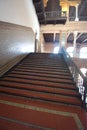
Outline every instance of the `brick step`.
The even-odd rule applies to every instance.
[[[76,86],[75,88],[74,84],[69,84],[61,82],[62,83],[57,82],[59,83],[56,83],[45,81],[46,82],[42,81],[32,80],[26,79],[22,79],[10,77],[5,77],[0,81],[5,81],[3,82],[9,81],[13,83],[13,82],[22,83],[35,85],[46,86],[53,87],[58,88],[56,87],[60,88],[71,89],[76,90]]]
[[[49,78],[45,77],[41,77],[37,76],[39,77],[26,75],[22,75],[16,74],[18,75],[14,74],[9,74],[6,76],[13,78],[11,77],[16,78],[23,79],[32,80],[43,81],[47,82],[46,81],[57,83],[60,82],[64,83],[62,82],[69,84],[67,83],[73,84],[73,81],[71,79],[67,79],[55,78],[51,78],[47,77]]]
[[[67,75],[65,76],[60,74],[56,75],[52,75],[43,73],[36,73],[28,72],[30,73],[26,72],[16,71],[17,72],[13,71],[12,72],[8,72],[5,76],[7,76],[9,74],[17,75],[30,76],[42,77],[53,78],[54,79],[55,78],[64,79],[68,79],[72,80],[72,77],[71,77]]]
[[[40,57],[40,55],[36,57],[32,56],[31,58],[31,56],[27,56],[24,60],[29,60],[27,59],[33,60],[38,59],[36,60],[40,59],[40,61],[45,59],[46,60],[50,60],[50,61],[54,59],[54,61],[58,60],[59,58],[59,61],[64,61],[64,58],[60,56],[47,57]]]
[[[58,55],[51,53],[29,53],[31,54],[27,55],[27,58],[32,58],[30,59],[35,58],[35,59],[38,58],[43,59],[44,58],[48,59],[51,58],[52,60],[52,58],[56,59],[57,58],[61,58],[59,59],[63,58],[63,55],[61,54],[56,54]]]
[[[7,88],[3,89],[5,88],[0,88],[0,93],[3,94],[14,96],[16,96],[17,98],[17,96],[21,98],[25,98],[29,99],[27,98],[37,100],[46,101],[54,103],[62,103],[70,105],[81,106],[81,102],[80,99],[79,99],[75,97],[62,96],[55,94],[51,94],[39,92],[30,91],[26,90],[28,91],[24,90],[22,90],[10,88]]]
[[[31,57],[27,57],[23,60],[26,61],[30,61],[28,60],[33,61],[44,61],[45,58],[45,61],[53,61],[54,59],[54,62],[59,62],[57,61],[64,62],[64,58],[54,57],[50,58],[44,57],[46,58],[42,57],[44,58],[36,57],[38,58]]]
[[[26,84],[21,83],[17,83],[13,82],[15,83],[1,81],[0,83],[0,87],[6,88],[4,87],[11,88],[17,88],[21,90],[21,89],[35,91],[47,93],[57,94],[62,95],[70,96],[75,97],[73,96],[78,97],[80,98],[80,94],[77,93],[76,90],[65,89],[61,88],[57,88],[51,87],[41,86]]]
[[[43,63],[48,63],[49,62],[53,64],[58,64],[66,62],[62,59],[56,58],[58,59],[51,58],[53,59],[48,59],[44,58],[46,59],[40,59],[39,57],[35,59],[32,58],[32,59],[29,58],[24,60],[23,62],[34,62]],[[44,62],[44,61],[45,61],[46,62]],[[54,61],[54,62],[53,63],[53,61]]]
[[[24,67],[32,67],[43,68],[52,69],[56,69],[69,70],[67,67],[68,66],[46,66],[42,65],[30,64],[26,63],[26,64],[19,63],[19,65],[17,66]]]
[[[31,72],[34,73],[32,72],[37,73],[44,73],[52,75],[58,75],[59,74],[71,76],[70,73],[71,72],[58,72],[50,71],[40,70],[28,69],[23,69],[15,68],[13,71],[13,72],[16,71],[14,72],[18,71],[25,72],[29,72],[27,73]]]
[[[26,57],[24,60],[28,61],[28,59],[32,60],[36,60],[36,58],[39,62],[39,60],[42,61],[45,59],[46,60],[52,61],[54,59],[55,62],[58,61],[59,58],[59,61],[64,61],[64,58],[62,57],[53,57],[55,56],[51,57],[44,57],[36,56],[38,57],[31,56],[33,57],[29,56],[31,57]]]
[[[32,57],[28,58],[26,57],[25,59],[20,62],[24,63],[28,63],[33,62],[31,63],[35,62],[42,63],[42,62],[45,63],[49,63],[49,62],[53,64],[55,63],[56,64],[65,63],[65,60],[64,59],[56,58],[57,59],[53,58],[42,58],[44,59],[37,57],[39,58],[30,58]],[[44,62],[44,61],[45,61],[46,62]]]
[[[52,65],[51,63],[47,64],[40,64],[35,62],[33,63],[29,62],[31,63],[22,63],[18,64],[21,65],[34,66],[42,67],[55,68],[60,68],[58,67],[65,68],[66,70],[67,66],[63,64],[57,65],[59,64]]]
[[[65,63],[60,64],[62,63],[59,64],[55,63],[57,64],[53,64],[49,62],[50,63],[41,63],[37,62],[33,61],[35,62],[29,62],[31,63],[26,62],[26,63],[19,63],[23,65],[23,64],[27,65],[26,64],[30,65],[28,66],[33,65],[31,66],[35,65],[38,66],[36,65],[41,66],[54,67],[65,67],[66,68],[68,66],[64,65]]]
[[[62,64],[66,62],[62,59],[57,59],[59,58],[55,59],[39,59],[39,56],[37,60],[37,58],[35,59],[31,58],[33,59],[27,58],[29,59],[25,59],[21,62],[24,63],[31,63],[29,62],[34,63],[32,62],[40,63],[45,63],[43,64],[48,63],[49,63],[49,62],[53,64]],[[44,62],[44,61],[45,61],[46,62]]]
[[[58,68],[60,69],[56,68],[58,69],[47,68],[43,66],[44,67],[40,68],[35,66],[31,67],[33,66],[22,66],[24,65],[20,66],[20,65],[15,68],[20,69],[32,69],[30,70],[34,69],[32,70],[38,70],[51,71],[62,72],[66,72],[70,73],[68,69],[62,69]]]
[[[70,74],[58,72],[57,74],[51,74],[48,72],[44,72],[46,73],[39,71],[40,72],[36,71],[26,70],[25,71],[21,70],[16,70],[15,68],[15,70],[8,72],[11,73],[23,74],[27,75],[30,74],[34,74],[41,75],[39,74],[44,75],[48,75],[49,76],[50,75],[52,77],[56,77],[60,75],[61,76],[70,77],[71,79],[71,75]]]

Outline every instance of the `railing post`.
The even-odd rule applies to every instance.
[[[81,95],[82,107],[87,110],[87,76],[85,77],[81,72],[77,66],[69,55],[63,47],[62,49],[63,55],[66,62],[71,73],[76,84],[76,86],[78,89],[77,88],[78,91]]]
[[[85,87],[83,100],[83,107],[86,108],[86,103],[87,105],[86,101],[86,98],[87,94],[86,96],[87,92],[87,78],[86,76],[83,80],[83,86]]]

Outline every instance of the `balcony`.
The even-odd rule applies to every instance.
[[[57,23],[61,24],[65,24],[65,23],[67,19],[67,12],[65,11],[52,11],[48,12],[44,12],[44,22],[42,22],[40,21],[41,24],[59,24]],[[37,18],[41,19],[39,17]],[[37,15],[39,16],[41,15]]]

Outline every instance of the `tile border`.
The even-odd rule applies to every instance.
[[[75,113],[66,112],[54,110],[52,110],[45,108],[35,106],[27,105],[19,103],[12,102],[4,100],[0,100],[1,105],[2,104],[4,104],[8,105],[22,108],[29,109],[41,112],[49,113],[63,116],[72,117],[76,123],[76,124],[78,128],[78,130],[84,130],[84,128],[77,114]]]

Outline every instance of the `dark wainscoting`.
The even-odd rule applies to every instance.
[[[34,50],[35,36],[33,30],[31,28],[23,26],[10,23],[8,23],[0,21],[0,76],[10,69],[13,66],[29,53],[33,50]]]

